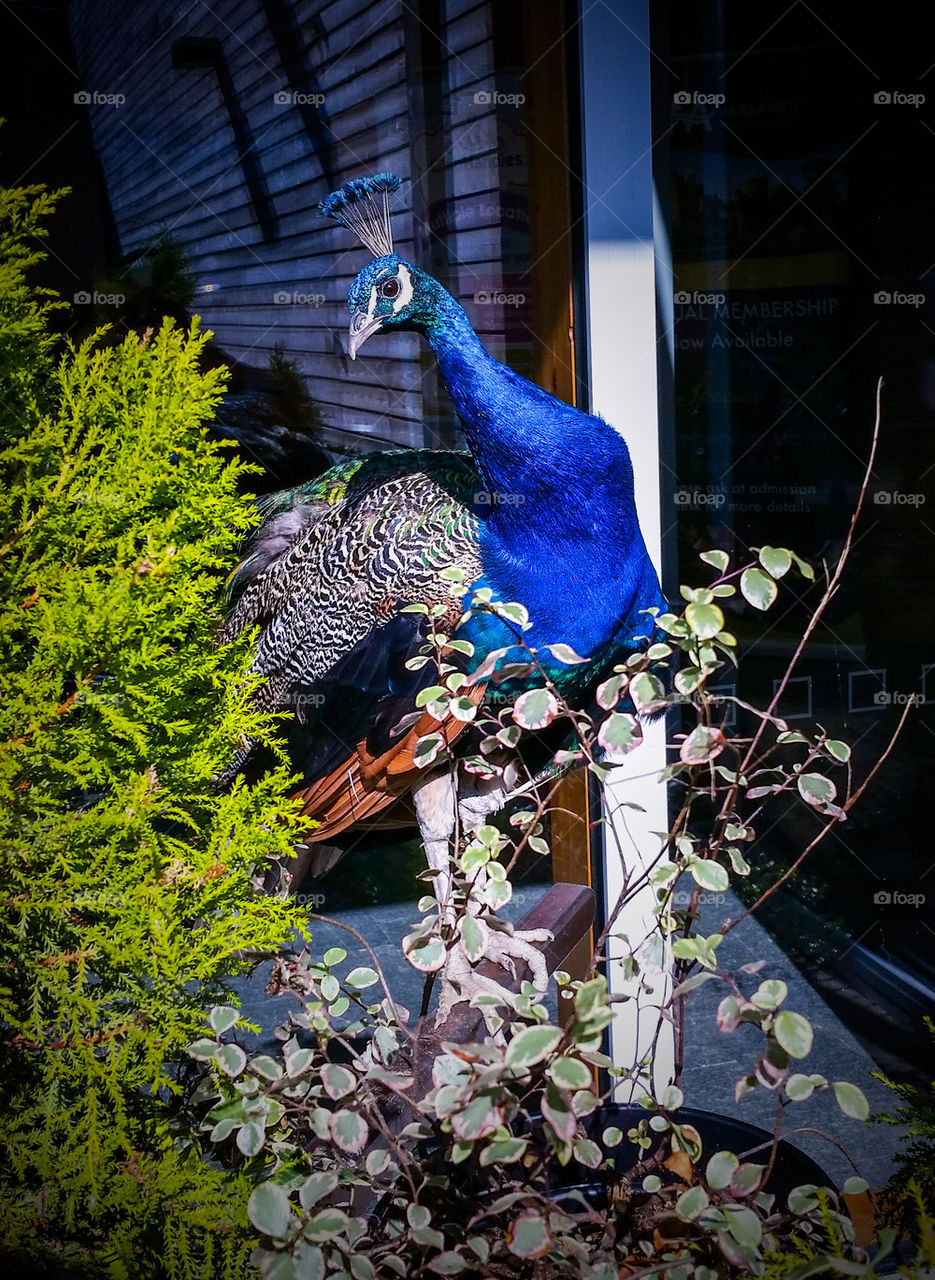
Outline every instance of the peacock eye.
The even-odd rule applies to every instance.
[[[400,293],[400,285],[397,277],[390,277],[381,284],[380,288],[380,292],[383,297],[390,299],[395,298]]]

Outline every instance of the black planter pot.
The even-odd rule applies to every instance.
[[[743,1161],[766,1164],[773,1136],[758,1126],[695,1108],[682,1107],[677,1114],[678,1123],[691,1125],[699,1132],[704,1148],[704,1159],[718,1151],[729,1150]],[[625,1140],[616,1147],[608,1147],[601,1136],[608,1127],[615,1126],[625,1133],[652,1114],[640,1106],[609,1104],[592,1113],[584,1122],[588,1135],[601,1149],[605,1156],[614,1160],[616,1174],[625,1173],[638,1163],[642,1154],[635,1145]],[[778,1203],[783,1204],[791,1189],[804,1184],[834,1187],[834,1182],[811,1157],[787,1141],[780,1139],[775,1164],[763,1189],[775,1195]],[[562,1191],[579,1190],[596,1203],[603,1199],[604,1187],[594,1171],[571,1163],[552,1177],[553,1192],[560,1196]]]

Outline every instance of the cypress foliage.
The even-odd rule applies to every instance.
[[[254,891],[264,859],[289,853],[301,822],[285,796],[285,764],[258,784],[218,795],[212,784],[243,735],[274,741],[274,725],[250,709],[246,643],[216,645],[218,602],[253,510],[236,490],[245,467],[201,430],[222,394],[225,372],[198,367],[206,334],[172,327],[107,345],[97,336],[64,350],[50,330],[51,311],[64,304],[29,282],[47,216],[61,194],[28,188],[0,192],[0,650],[4,694],[0,708],[0,899],[0,1066],[4,1081],[4,1113],[0,1126],[0,1221],[7,1258],[29,1259],[28,1274],[211,1276],[241,1274],[250,1242],[245,1227],[246,1179],[205,1164],[173,1119],[185,1046],[204,1031],[207,1008],[229,998],[223,983],[248,965],[244,954],[270,953],[302,922],[290,904]]]

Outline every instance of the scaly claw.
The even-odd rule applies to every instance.
[[[530,969],[532,984],[540,991],[546,991],[548,984],[548,972],[544,955],[537,945],[551,940],[553,935],[546,928],[521,931],[491,930],[485,954],[479,964],[489,960],[498,965],[515,979],[517,963]],[[451,949],[443,973],[436,1023],[441,1025],[456,1004],[471,1001],[477,994],[490,994],[500,997],[508,1008],[512,1006],[512,994],[506,986],[480,972],[465,952],[460,939]]]

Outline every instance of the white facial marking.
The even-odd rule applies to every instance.
[[[397,314],[411,301],[414,290],[410,272],[404,264],[400,263],[397,269],[397,277],[401,285],[401,291],[393,303],[393,313]]]
[[[377,287],[375,284],[371,289],[370,294],[370,298],[367,313],[368,317],[373,317],[378,302]]]

